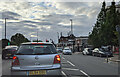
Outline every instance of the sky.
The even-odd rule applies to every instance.
[[[0,39],[4,38],[4,26],[5,22],[4,19],[7,18],[9,19],[5,20],[8,22],[6,23],[7,29],[7,39],[10,39],[12,35],[14,35],[17,33],[21,33],[27,38],[30,40],[30,37],[33,41],[33,39],[37,39],[37,30],[38,32],[38,39],[44,41],[47,39],[53,39],[54,42],[57,43],[58,36],[57,32],[59,33],[59,37],[61,32],[62,32],[63,36],[67,36],[67,33],[70,32],[70,19],[74,20],[73,21],[73,32],[76,37],[83,36],[88,36],[89,32],[91,32],[94,25],[96,21],[98,13],[99,13],[102,5],[102,2],[57,2],[53,1],[55,2],[1,2],[0,5],[0,32],[3,34],[0,34]],[[107,5],[110,5],[110,3],[107,3]]]

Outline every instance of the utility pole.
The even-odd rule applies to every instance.
[[[5,19],[5,40],[6,38],[6,17]]]
[[[38,41],[38,29],[37,31],[37,43]]]
[[[57,31],[58,37],[58,44],[59,42],[59,33]]]
[[[73,34],[73,30],[72,19],[70,19],[71,23],[71,34]]]
[[[31,34],[30,37],[30,42],[32,42],[31,39]]]

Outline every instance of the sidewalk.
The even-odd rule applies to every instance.
[[[83,52],[74,52],[74,54],[81,54]]]
[[[119,62],[120,62],[119,55],[112,55],[114,56],[110,58],[110,61]]]

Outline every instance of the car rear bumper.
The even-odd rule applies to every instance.
[[[45,70],[46,72],[47,73],[42,75],[62,75],[61,70],[62,69],[53,69],[51,70]],[[15,76],[16,75],[21,75],[28,76],[33,76],[28,74],[30,73],[28,73],[29,71],[11,71],[11,75]]]
[[[4,54],[3,59],[12,59],[13,57],[13,55],[5,55]]]
[[[70,55],[69,54],[71,55],[73,53],[69,52],[66,52],[62,54]]]

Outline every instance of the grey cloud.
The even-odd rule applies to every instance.
[[[5,19],[6,18],[16,20],[18,20],[18,18],[14,18],[20,16],[19,14],[9,11],[3,11],[5,12],[0,12],[0,16],[1,15],[0,19]]]
[[[23,23],[39,23],[37,22],[27,20],[21,21]]]
[[[52,25],[52,23],[46,21],[44,22],[45,21],[41,22],[43,21],[37,22],[25,20],[20,22],[25,23],[33,23],[37,25]]]

